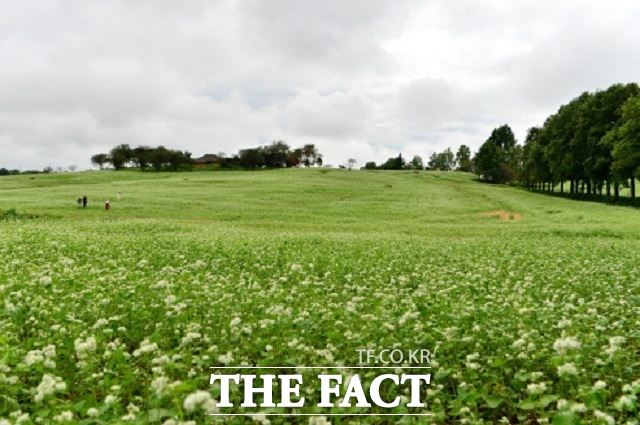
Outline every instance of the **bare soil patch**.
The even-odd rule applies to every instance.
[[[522,216],[520,214],[512,212],[502,211],[497,210],[495,211],[487,212],[483,213],[479,213],[479,215],[491,217],[497,217],[503,220],[510,221],[517,221],[522,219]]]

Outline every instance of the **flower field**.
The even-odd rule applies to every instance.
[[[409,173],[336,172],[329,176],[299,170],[296,174],[272,172],[171,174],[167,181],[136,181],[129,174],[100,173],[90,181],[69,182],[50,175],[44,186],[14,177],[0,192],[0,209],[21,207],[40,217],[6,216],[0,223],[0,424],[71,423],[89,424],[310,423],[555,423],[637,423],[640,388],[640,288],[638,212],[633,209],[577,202],[476,183],[462,174],[433,173],[433,178]],[[375,371],[358,370],[358,349],[430,349],[432,381],[423,395],[426,408],[399,407],[386,411],[399,416],[355,416],[385,411],[379,408],[317,408],[318,387],[305,387],[306,411],[327,416],[265,416],[260,413],[296,413],[296,408],[231,409],[247,416],[207,416],[219,410],[220,386],[208,384],[212,367],[251,366],[267,367],[324,366],[333,374],[373,376]],[[117,183],[127,188],[112,210],[75,210],[76,192],[110,190]],[[502,219],[485,213],[496,210],[517,212],[521,220]],[[56,203],[64,190],[70,190],[71,207]],[[163,186],[167,194],[160,212],[154,207]],[[256,189],[246,179],[265,179],[265,186]],[[189,204],[179,194],[198,193]],[[175,187],[186,184],[183,175],[195,184],[192,189]],[[232,401],[240,402],[242,394],[232,393]],[[429,417],[398,415],[432,413]],[[227,183],[209,182],[228,177]]]

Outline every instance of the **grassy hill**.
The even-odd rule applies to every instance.
[[[556,198],[501,186],[478,183],[470,174],[438,172],[349,171],[341,170],[297,169],[251,172],[144,173],[127,171],[113,171],[3,177],[0,181],[0,209],[14,209],[40,215],[74,218],[118,218],[131,219],[150,218],[179,221],[201,220],[222,225],[263,231],[344,232],[390,233],[427,235],[455,233],[461,235],[494,229],[522,232],[552,232],[556,231],[634,233],[637,229],[636,210]],[[89,197],[89,208],[78,210],[74,201],[83,194]],[[113,210],[105,212],[103,207],[105,199],[110,201]],[[502,217],[511,222],[507,228],[497,212],[503,212]],[[122,194],[121,201],[115,200],[118,192]]]
[[[30,421],[47,423],[70,415],[76,423],[189,423],[209,423],[221,386],[209,384],[209,374],[247,365],[263,367],[322,366],[346,378],[357,373],[363,381],[374,379],[377,370],[360,369],[358,350],[429,350],[432,381],[421,397],[427,407],[318,408],[317,371],[303,371],[305,404],[297,413],[340,414],[329,418],[332,423],[424,423],[425,416],[352,416],[356,414],[430,414],[430,423],[595,423],[610,418],[623,423],[637,416],[640,291],[638,210],[551,197],[507,187],[482,184],[460,173],[322,170],[308,169],[248,172],[147,173],[106,171],[0,178],[0,209],[39,215],[36,219],[0,220],[0,303],[5,307],[0,316],[0,418],[16,418],[28,412]],[[222,413],[293,413],[290,408],[238,408],[243,393],[235,391],[230,398],[237,407],[221,409]],[[407,386],[386,386],[381,391],[385,401],[407,393]],[[309,423],[309,417],[269,416],[270,423]],[[259,417],[221,417],[225,423],[266,423]],[[400,373],[396,366],[417,366],[408,357],[384,373]],[[76,209],[76,199],[85,194],[89,199],[88,209]],[[113,204],[109,212],[102,207],[106,198]]]

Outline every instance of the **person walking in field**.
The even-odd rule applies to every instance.
[[[83,198],[81,197],[80,196],[77,200],[77,207],[78,209],[82,207],[83,203]]]
[[[88,199],[86,195],[82,197],[82,204],[83,208],[86,208],[88,201]]]
[[[105,202],[105,210],[110,210],[110,203],[107,199]]]

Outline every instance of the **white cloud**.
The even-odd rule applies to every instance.
[[[259,0],[212,2],[120,1],[110,2],[65,0],[53,3],[9,1],[0,3],[0,167],[89,166],[90,156],[121,143],[158,145],[191,151],[195,155],[220,151],[228,153],[282,139],[294,147],[316,142],[327,161],[337,165],[354,156],[360,165],[372,160],[379,163],[400,152],[409,158],[465,143],[476,149],[497,125],[510,124],[521,141],[528,127],[541,124],[546,116],[582,92],[638,80],[640,58],[635,54],[635,41],[640,39],[640,5],[631,0],[553,2],[549,0],[527,3],[499,0],[450,2],[445,0],[418,1],[360,0],[339,3],[322,1]]]

